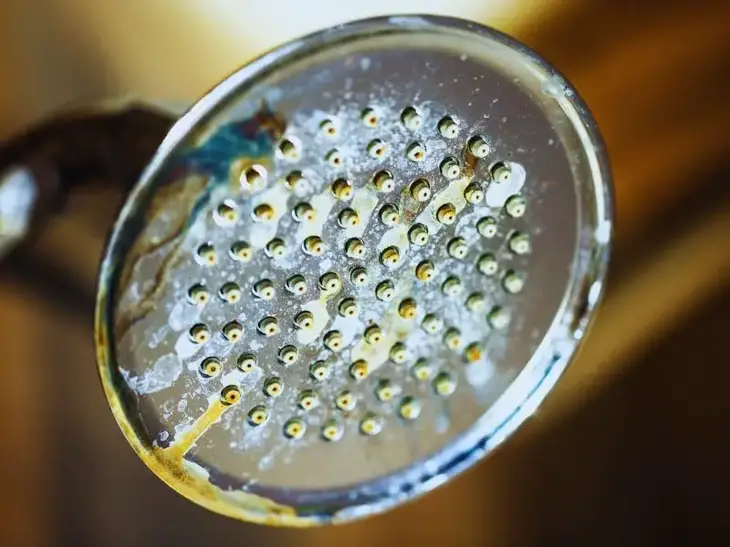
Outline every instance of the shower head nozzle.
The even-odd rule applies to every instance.
[[[251,522],[298,526],[341,522],[380,512],[430,490],[482,458],[535,410],[571,359],[602,291],[611,229],[610,182],[604,150],[592,120],[573,89],[543,59],[496,31],[456,19],[408,16],[356,21],[286,45],[247,65],[210,92],[175,125],[129,197],[118,218],[101,267],[96,326],[99,367],[106,395],[127,439],[150,468],[176,491],[212,510]]]

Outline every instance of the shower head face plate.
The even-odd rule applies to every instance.
[[[245,520],[288,525],[339,522],[378,512],[427,491],[480,459],[524,420],[548,392],[575,351],[601,292],[611,228],[608,170],[592,120],[569,85],[536,55],[497,32],[459,20],[428,17],[397,17],[355,22],[325,31],[273,51],[233,75],[203,98],[172,130],[120,213],[102,265],[97,313],[99,366],[107,397],[128,440],[154,472],[183,495],[215,511]]]

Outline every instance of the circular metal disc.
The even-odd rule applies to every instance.
[[[244,520],[289,526],[340,522],[381,511],[435,487],[480,459],[527,418],[550,390],[573,355],[602,291],[611,229],[610,183],[604,150],[591,117],[570,85],[533,52],[496,31],[455,19],[407,16],[359,21],[323,31],[270,52],[229,77],[196,104],[173,128],[119,214],[101,268],[96,323],[99,369],[108,401],[127,439],[150,468],[173,489],[209,509]]]

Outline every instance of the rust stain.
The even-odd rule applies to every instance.
[[[160,249],[182,234],[193,205],[194,201],[208,182],[206,178],[198,176],[189,176],[173,183],[160,188],[152,199],[145,215],[145,221],[148,222],[162,211],[185,211],[185,214],[181,214],[177,224],[169,234],[155,243],[146,241],[143,235],[137,240],[129,253],[130,257],[125,263],[125,267],[120,278],[120,286],[125,287],[134,269],[142,258]],[[182,207],[179,202],[176,207],[170,208],[170,204],[177,201],[183,203]]]
[[[179,216],[178,221],[170,232],[165,237],[153,243],[143,236],[137,240],[129,253],[130,257],[126,262],[120,277],[118,294],[122,294],[126,289],[135,269],[142,259],[178,239],[177,244],[163,260],[155,273],[153,285],[141,297],[134,307],[124,313],[120,311],[117,323],[117,336],[121,339],[130,327],[142,319],[155,307],[155,301],[167,284],[169,271],[179,256],[184,234],[189,223],[189,217],[196,200],[208,182],[205,178],[195,176],[185,178],[160,190],[151,202],[145,217],[146,223],[161,211],[180,210],[185,212]],[[170,207],[170,203],[176,203],[175,209]]]
[[[109,279],[101,279],[97,300],[95,323],[97,364],[103,389],[112,412],[125,437],[142,461],[165,483],[184,497],[209,510],[244,521],[276,526],[306,527],[320,524],[316,519],[299,516],[294,508],[277,503],[267,498],[240,490],[231,491],[223,490],[210,482],[206,470],[184,458],[196,443],[232,406],[217,398],[172,445],[164,449],[152,445],[146,434],[135,426],[118,385],[117,369],[113,353],[113,340],[119,340],[132,325],[146,316],[155,306],[169,280],[170,272],[184,257],[183,248],[184,236],[198,216],[207,210],[213,184],[237,187],[243,170],[257,163],[268,166],[274,143],[286,126],[285,121],[264,104],[261,111],[250,119],[232,124],[224,138],[225,143],[212,143],[213,148],[231,144],[226,136],[232,135],[238,139],[230,150],[232,157],[225,158],[225,148],[219,165],[210,165],[220,160],[215,156],[204,158],[211,172],[182,170],[168,183],[159,185],[144,212],[143,225],[148,225],[162,212],[175,215],[170,227],[161,234],[140,233],[123,263],[113,266],[121,269],[119,280],[114,289],[117,298],[126,291],[142,259],[171,245],[169,253],[163,257],[153,275],[155,283],[127,310],[116,309],[112,318],[108,316],[109,295],[108,288]],[[203,143],[203,136],[216,124],[211,124],[192,137],[196,143]],[[109,338],[112,328],[116,337]],[[238,155],[245,150],[253,153]],[[227,172],[219,172],[224,165]]]
[[[476,347],[469,347],[467,351],[466,359],[470,362],[474,362],[479,361],[482,357],[482,352],[480,348]]]
[[[139,457],[160,479],[181,495],[207,509],[240,520],[275,526],[305,527],[317,525],[314,521],[299,517],[294,508],[280,504],[260,496],[242,491],[224,491],[212,484],[183,457],[204,433],[220,419],[226,410],[232,407],[217,399],[174,444],[166,449],[157,448],[142,440],[128,419],[126,409],[114,383],[111,366],[112,358],[105,318],[108,295],[104,289],[100,289],[97,307],[95,331],[97,346],[97,358],[101,382],[109,405],[122,432]],[[155,283],[165,284],[167,270],[173,262],[174,252],[165,260],[159,272]],[[159,291],[151,291],[147,296],[150,304]],[[137,315],[137,320],[143,316]],[[136,312],[142,311],[137,307]]]
[[[177,244],[162,261],[154,276],[154,283],[141,297],[134,307],[123,312],[120,310],[117,322],[117,336],[120,340],[128,330],[155,308],[155,301],[167,285],[171,269],[178,264],[181,258],[181,249],[185,234],[192,224],[196,213],[201,212],[194,210],[206,186],[211,183],[210,179],[197,175],[190,175],[173,183],[161,188],[152,200],[145,216],[146,223],[163,211],[168,212],[172,211],[185,212],[179,215],[178,221],[170,232],[160,240],[152,243],[143,235],[135,242],[124,265],[118,286],[120,295],[126,290],[135,269],[141,260],[177,240]],[[232,163],[231,176],[228,182],[231,186],[237,185],[240,173],[256,164],[268,165],[268,158],[238,158]]]
[[[180,493],[188,497],[203,498],[207,507],[230,516],[242,518],[242,513],[235,511],[235,504],[248,506],[243,514],[245,519],[272,525],[283,524],[303,526],[306,522],[298,518],[294,509],[253,494],[240,491],[234,492],[225,492],[212,484],[205,477],[195,473],[193,466],[186,464],[185,455],[211,426],[220,420],[224,413],[236,405],[227,405],[217,398],[194,423],[189,430],[184,433],[167,449],[153,448],[140,455],[147,465],[170,486]]]
[[[176,438],[174,443],[168,448],[163,450],[153,448],[153,452],[163,452],[166,458],[180,458],[184,456],[204,433],[215,423],[220,419],[227,408],[232,408],[228,405],[226,405],[221,400],[215,400],[187,431]]]
[[[218,401],[210,405],[190,429],[172,447],[163,450],[144,443],[128,420],[125,408],[113,382],[110,349],[107,344],[97,346],[98,368],[103,389],[112,412],[123,434],[142,461],[166,484],[185,498],[207,509],[239,520],[274,526],[303,527],[316,526],[317,522],[298,516],[295,509],[260,496],[242,491],[225,491],[210,483],[207,478],[196,472],[192,465],[186,465],[184,455],[212,424],[216,422],[229,407]],[[103,311],[106,304],[107,293],[100,292],[95,327],[98,341],[106,338]]]
[[[120,276],[118,294],[125,290],[140,260],[177,240],[177,244],[164,259],[155,274],[153,285],[140,299],[135,308],[128,310],[127,317],[118,324],[120,338],[131,325],[145,317],[154,307],[154,301],[161,293],[167,284],[169,272],[179,255],[184,235],[198,216],[207,209],[214,187],[228,185],[234,188],[238,186],[242,171],[255,163],[268,164],[275,144],[287,128],[287,120],[271,108],[267,101],[262,100],[257,111],[250,117],[240,121],[221,123],[219,117],[201,121],[188,137],[188,144],[179,155],[173,159],[169,165],[172,171],[160,176],[171,178],[156,186],[156,193],[144,212],[145,224],[162,212],[178,214],[178,221],[173,229],[159,241],[152,241],[142,233],[129,252]]]

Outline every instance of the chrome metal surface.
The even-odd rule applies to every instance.
[[[0,173],[0,260],[13,249],[28,233],[38,194],[38,188],[34,177],[30,170],[21,166],[13,166]]]
[[[118,219],[101,268],[97,317],[100,374],[113,410],[130,443],[160,477],[187,497],[218,512],[257,522],[298,525],[339,522],[381,511],[438,485],[480,459],[534,411],[571,358],[601,295],[611,232],[610,184],[604,150],[592,120],[570,85],[532,51],[493,30],[455,19],[407,16],[361,21],[330,29],[281,47],[238,71],[208,94],[175,125],[129,198]]]

